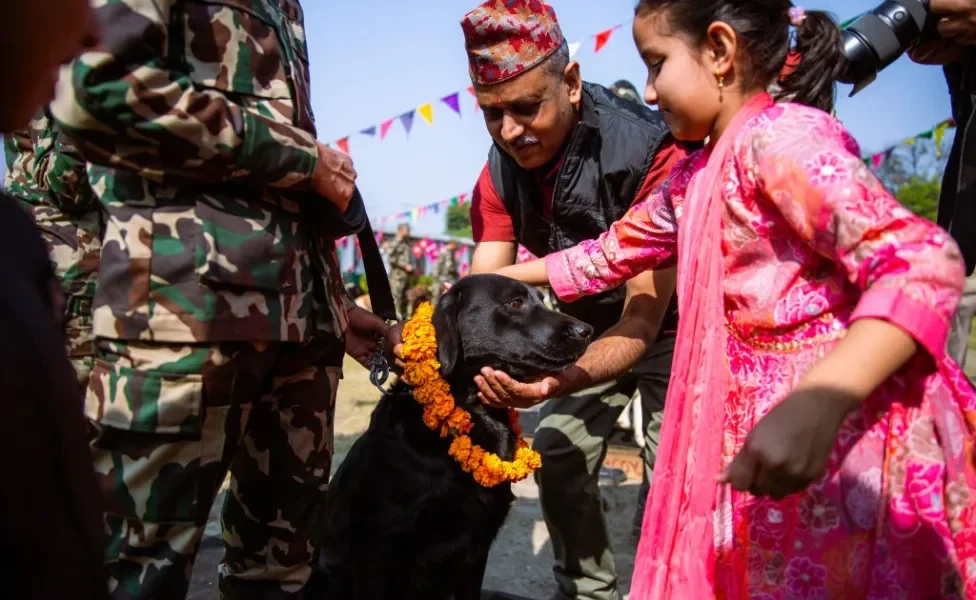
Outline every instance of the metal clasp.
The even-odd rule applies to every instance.
[[[383,350],[384,340],[383,336],[377,336],[377,349],[370,358],[369,363],[370,379],[371,383],[381,391],[385,395],[390,395],[392,392],[386,390],[383,386],[389,378],[390,368]]]

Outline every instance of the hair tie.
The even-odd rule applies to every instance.
[[[794,6],[788,10],[788,14],[790,19],[790,24],[794,27],[799,27],[805,22],[806,18],[806,12],[802,7]]]

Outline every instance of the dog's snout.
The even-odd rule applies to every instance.
[[[577,322],[569,325],[568,329],[568,333],[571,338],[575,340],[585,341],[589,339],[593,332],[592,326],[582,322]]]

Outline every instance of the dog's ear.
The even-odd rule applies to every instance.
[[[438,361],[441,365],[441,374],[445,377],[449,376],[461,358],[462,351],[458,321],[458,315],[461,303],[461,294],[459,289],[455,287],[441,296],[436,306],[432,321],[436,333],[438,345]]]

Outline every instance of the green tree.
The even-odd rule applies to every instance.
[[[935,221],[936,219],[941,188],[941,176],[926,178],[915,176],[905,183],[899,186],[895,192],[895,196],[901,204],[919,216]]]
[[[447,210],[446,219],[446,230],[447,234],[456,237],[471,238],[473,234],[470,215],[470,203],[458,206],[449,206]]]

